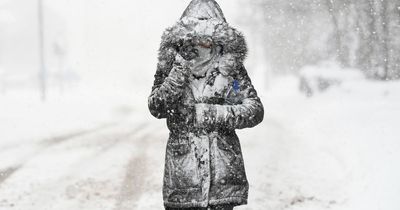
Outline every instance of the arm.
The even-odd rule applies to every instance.
[[[237,97],[240,97],[241,104],[231,105],[200,104],[195,104],[196,114],[196,120],[198,125],[205,126],[209,126],[226,127],[230,129],[241,129],[255,126],[260,123],[263,119],[264,115],[264,111],[263,106],[258,96],[244,67],[242,66],[240,70],[239,75],[237,79],[240,85],[240,89]]]
[[[186,61],[192,57],[189,56],[196,56],[196,51],[195,53],[191,47],[185,45],[179,47],[179,44],[171,44],[171,42],[168,38],[167,33],[163,37],[163,41],[160,48],[158,60],[157,70],[155,75],[155,79],[151,94],[148,100],[148,104],[151,114],[157,118],[167,118],[168,115],[172,115],[179,110],[179,103],[184,89],[188,82],[190,64]],[[179,54],[187,55],[186,60]]]
[[[188,77],[188,70],[179,63],[175,63],[175,58],[176,54],[175,50],[171,49],[166,49],[160,51],[159,61],[152,91],[149,97],[148,102],[149,109],[152,115],[159,119],[164,118],[173,113],[173,111],[176,107],[177,102],[180,100],[184,87],[187,83]]]

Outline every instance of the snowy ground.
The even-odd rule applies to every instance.
[[[242,144],[248,177],[251,184],[249,205],[237,208],[241,210],[282,209],[295,210],[305,209],[310,210],[332,209],[337,210],[399,210],[400,205],[397,201],[400,194],[400,169],[398,165],[400,158],[400,145],[398,127],[400,116],[400,83],[390,82],[382,83],[363,80],[352,80],[308,98],[299,93],[297,79],[286,77],[274,80],[267,91],[259,91],[266,110],[265,121],[257,128],[238,131]],[[35,100],[37,96],[18,94],[18,98],[9,95],[0,97],[1,108],[0,113],[1,130],[0,151],[0,210],[69,210],[73,209],[92,210],[131,210],[142,209],[157,210],[162,209],[161,187],[164,155],[167,132],[163,121],[152,118],[146,108],[146,93],[133,93],[134,101],[122,94],[106,95],[95,97],[91,94],[81,93],[79,97],[74,94],[52,99],[44,104]]]

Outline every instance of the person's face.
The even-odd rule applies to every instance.
[[[196,60],[195,61],[199,62],[210,59],[212,55],[212,41],[208,39],[202,39],[197,42],[195,48],[196,48],[198,53],[198,57],[194,59]]]
[[[211,54],[211,48],[206,48],[199,46],[194,47],[196,48],[198,53],[198,57],[194,58],[197,60],[201,60],[209,58]]]

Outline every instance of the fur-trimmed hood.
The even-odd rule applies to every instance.
[[[221,54],[232,54],[235,59],[240,63],[243,63],[247,53],[247,47],[244,36],[238,31],[227,23],[220,6],[213,0],[193,0],[186,9],[178,22],[174,26],[167,28],[162,37],[161,50],[172,47],[177,49],[181,46],[183,42],[193,39],[194,37],[199,38],[211,38],[214,44],[220,46],[222,50]]]
[[[253,127],[263,121],[264,111],[263,106],[251,82],[243,63],[246,53],[246,46],[244,38],[236,29],[230,27],[217,3],[213,0],[193,0],[183,14],[181,19],[164,33],[159,53],[157,68],[152,92],[149,98],[149,109],[152,115],[159,119],[166,118],[167,125],[170,133],[166,148],[163,190],[164,205],[168,208],[188,209],[197,208],[205,209],[210,206],[228,205],[233,206],[247,204],[249,185],[246,176],[240,142],[234,130]],[[205,69],[207,71],[205,75],[197,74]]]

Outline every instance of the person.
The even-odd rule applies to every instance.
[[[256,126],[263,120],[264,112],[263,106],[252,84],[243,64],[247,51],[246,43],[242,34],[228,24],[219,5],[213,0],[193,0],[189,5],[178,22],[172,27],[167,29],[163,35],[159,53],[158,64],[153,87],[148,101],[151,114],[160,119],[165,118],[170,132],[166,148],[165,166],[163,186],[163,193],[164,205],[167,210],[190,209],[196,210],[207,209],[231,210],[235,206],[247,204],[249,186],[246,176],[240,143],[234,130]]]

